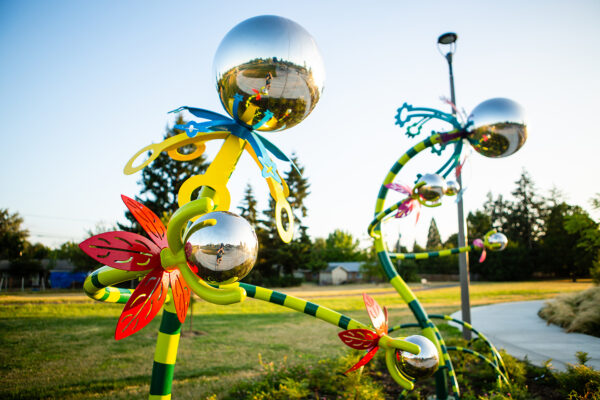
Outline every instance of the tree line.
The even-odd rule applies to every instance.
[[[568,203],[560,191],[554,188],[545,196],[540,195],[530,174],[524,170],[517,181],[509,199],[501,194],[495,195],[490,192],[481,208],[469,213],[467,219],[467,228],[469,241],[483,237],[488,230],[495,229],[503,233],[510,239],[507,248],[502,252],[489,255],[484,263],[479,263],[476,254],[469,256],[469,266],[471,274],[483,280],[520,280],[536,278],[568,278],[573,279],[593,277],[596,281],[600,281],[600,226],[582,207]],[[457,255],[444,258],[403,262],[399,268],[410,278],[414,278],[416,273],[432,273],[457,274]],[[456,247],[457,234],[451,235],[446,241],[442,242],[434,219],[432,219],[425,248],[420,247],[415,241],[412,252],[437,250]],[[592,208],[600,209],[600,193],[590,200]]]
[[[581,207],[567,203],[559,191],[554,188],[547,197],[540,196],[529,173],[522,171],[509,200],[501,194],[495,196],[490,192],[481,208],[469,213],[467,219],[468,240],[480,238],[492,228],[502,232],[509,238],[509,244],[503,252],[488,256],[486,261],[480,264],[475,253],[470,258],[470,270],[474,277],[487,280],[520,280],[538,277],[579,278],[592,276],[600,281],[600,225]],[[275,202],[270,199],[265,210],[260,210],[251,185],[247,185],[238,211],[255,229],[259,242],[259,256],[253,272],[244,280],[253,283],[274,286],[296,285],[300,279],[294,277],[294,272],[301,271],[316,274],[327,267],[329,262],[363,261],[363,274],[367,280],[384,279],[373,247],[361,250],[359,241],[351,234],[338,229],[323,238],[312,239],[308,234],[308,228],[303,222],[309,213],[305,202],[310,193],[310,182],[302,175],[304,168],[294,154],[292,158],[298,169],[290,167],[283,175],[290,189],[289,201],[292,211],[296,229],[292,243],[282,243],[277,233],[275,221]],[[10,260],[9,273],[21,276],[52,269],[52,260],[69,259],[77,270],[88,271],[100,266],[80,250],[77,243],[67,242],[54,251],[38,243],[32,244],[27,241],[28,233],[22,226],[24,220],[17,214],[0,208],[0,260]],[[160,216],[165,224],[178,207],[176,195],[187,178],[205,172],[209,164],[203,155],[189,162],[178,162],[162,153],[150,167],[143,169],[139,180],[140,194],[134,198]],[[457,256],[423,260],[406,260],[398,264],[399,271],[406,280],[418,279],[418,274],[457,274]],[[425,248],[414,242],[412,252],[430,251],[456,247],[457,233],[442,242],[435,220],[432,218]],[[120,229],[142,233],[141,228],[130,213],[125,212],[128,223],[88,232],[89,236],[108,230]],[[600,193],[591,200],[592,207],[600,209]],[[165,139],[181,132],[167,126]],[[397,252],[409,252],[397,242],[393,250]],[[179,151],[186,153],[196,151],[193,144]],[[50,259],[50,265],[42,266],[41,259]],[[176,124],[186,124],[180,115]]]

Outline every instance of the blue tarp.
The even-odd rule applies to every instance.
[[[83,272],[68,272],[54,271],[50,271],[49,281],[52,288],[71,288],[74,282],[82,284],[85,280],[88,274],[89,273]]]

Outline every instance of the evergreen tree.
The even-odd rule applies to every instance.
[[[258,218],[257,201],[254,196],[252,187],[249,182],[246,187],[243,201],[242,206],[237,206],[241,213],[239,214],[243,217],[249,222],[252,227],[256,229],[258,225]]]
[[[292,154],[291,161],[297,166],[298,170],[290,166],[290,170],[286,174],[285,179],[289,188],[289,194],[288,201],[293,211],[295,223],[302,235],[306,235],[307,227],[302,224],[302,218],[305,218],[309,214],[305,204],[305,199],[310,193],[309,189],[310,185],[308,179],[303,176],[305,168],[300,164],[296,155]]]
[[[511,239],[520,243],[530,250],[534,249],[534,245],[542,235],[543,231],[543,225],[545,214],[545,202],[537,195],[534,182],[524,169],[519,179],[514,183],[518,186],[512,193],[515,200],[510,206],[510,213],[507,218],[507,225],[505,231],[509,234]]]
[[[502,195],[498,195],[498,197],[494,200],[492,193],[488,192],[486,201],[484,204],[484,213],[488,215],[491,221],[492,228],[496,229],[500,231],[505,231],[508,223],[507,221],[510,210],[510,203],[504,200]]]
[[[442,243],[438,228],[434,218],[432,218],[430,224],[427,238],[426,247],[427,251],[441,249]]]
[[[467,219],[467,225],[468,237],[472,240],[479,238],[483,238],[486,233],[492,229],[492,220],[488,214],[480,210],[476,210],[475,212],[469,212]]]
[[[551,206],[545,220],[545,227],[541,242],[540,263],[541,269],[545,272],[554,274],[558,277],[567,277],[571,275],[572,266],[577,252],[576,246],[577,242],[577,235],[569,233],[565,227],[565,219],[574,212],[574,207],[570,206],[564,202],[559,203],[555,201]]]
[[[192,160],[183,162],[171,159],[166,153],[161,153],[150,165],[142,170],[141,178],[138,184],[142,186],[139,196],[135,196],[136,200],[146,206],[156,214],[166,223],[170,217],[178,208],[177,195],[182,184],[189,178],[203,173],[208,166],[204,155]],[[127,211],[124,216],[132,223],[131,227],[118,224],[120,229],[132,230],[141,233],[141,229],[132,214]],[[163,140],[183,132],[182,131],[167,127]],[[197,148],[193,145],[188,145],[179,150],[182,154],[189,154]],[[185,124],[186,122],[181,115],[178,115],[176,124]]]

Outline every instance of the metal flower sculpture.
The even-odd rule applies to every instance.
[[[406,389],[411,390],[414,386],[414,380],[431,376],[437,369],[439,362],[438,351],[430,340],[420,335],[416,335],[401,339],[388,336],[388,316],[387,307],[382,309],[374,299],[363,292],[363,299],[374,330],[370,329],[359,328],[344,330],[338,334],[343,343],[356,350],[366,350],[367,352],[357,363],[345,372],[345,374],[356,370],[367,364],[375,355],[380,348],[384,348],[387,368],[391,376],[398,384]]]
[[[417,107],[404,103],[398,110],[395,123],[405,130],[405,134],[411,138],[418,136],[426,123],[436,120],[449,124],[452,129],[444,132],[432,132],[430,136],[408,149],[395,163],[385,177],[377,196],[374,218],[368,228],[369,233],[375,240],[379,260],[388,279],[413,312],[418,323],[401,325],[390,328],[390,332],[407,326],[417,326],[421,328],[424,336],[434,343],[441,357],[437,378],[436,391],[447,397],[448,392],[444,382],[450,380],[455,397],[460,396],[460,391],[451,360],[447,355],[448,350],[470,352],[483,360],[494,369],[499,383],[509,383],[502,358],[494,346],[480,333],[467,323],[444,315],[428,315],[396,269],[394,261],[409,259],[427,259],[477,250],[482,250],[480,262],[484,261],[487,255],[486,250],[501,250],[506,247],[507,239],[503,234],[493,231],[487,233],[483,239],[475,239],[472,244],[456,248],[414,253],[394,253],[387,250],[382,229],[382,221],[393,215],[403,217],[421,205],[432,207],[439,206],[444,195],[460,197],[464,190],[454,180],[446,180],[453,170],[458,178],[462,170],[461,155],[464,143],[468,143],[481,155],[493,158],[506,157],[518,151],[523,145],[527,137],[527,129],[523,109],[516,102],[503,98],[495,98],[483,102],[475,108],[469,116],[461,119],[455,105],[451,104],[458,117],[432,108]],[[491,359],[473,351],[446,346],[440,332],[431,320],[436,318],[455,321],[474,332],[490,347]],[[440,156],[450,145],[455,145],[448,160],[434,172],[418,175],[413,189],[393,182],[397,175],[412,158],[427,149]],[[389,189],[408,195],[408,197],[386,208],[385,204]],[[406,361],[401,365],[410,365]]]
[[[92,237],[86,240],[79,245],[82,250],[92,258],[113,268],[125,271],[149,271],[128,300],[118,321],[115,333],[115,339],[120,340],[142,329],[154,318],[161,309],[168,295],[168,290],[170,286],[179,322],[184,323],[189,305],[191,291],[177,268],[163,268],[160,256],[161,250],[168,247],[166,235],[167,229],[156,215],[149,209],[142,204],[122,194],[122,200],[151,240],[134,233],[122,231],[107,232]]]
[[[374,327],[375,331],[367,329],[354,329],[342,331],[338,334],[341,340],[348,346],[357,350],[368,350],[368,352],[360,361],[344,373],[351,372],[361,367],[369,362],[374,356],[379,349],[379,341],[387,334],[388,326],[388,317],[387,308],[384,307],[383,311],[377,302],[371,297],[363,292],[363,299],[370,319]]]

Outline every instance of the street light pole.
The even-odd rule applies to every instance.
[[[469,284],[470,284],[469,271],[468,252],[459,253],[459,274],[461,290],[461,319],[470,324],[471,322]],[[456,116],[456,103],[452,60],[456,47],[456,43],[457,37],[456,33],[450,32],[441,35],[438,39],[438,48],[440,52],[446,59],[448,63],[449,71],[450,87],[452,107],[452,114]],[[458,246],[462,247],[466,246],[467,240],[467,233],[465,229],[465,223],[463,198],[461,195],[457,204],[458,220]],[[463,327],[462,331],[464,340],[471,340],[471,330]],[[457,178],[457,182],[462,191],[462,174],[458,174]],[[442,45],[449,49],[445,54],[442,50]]]

